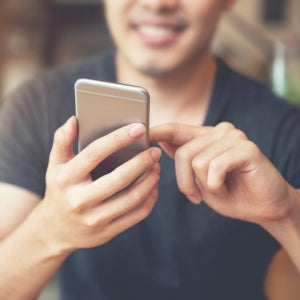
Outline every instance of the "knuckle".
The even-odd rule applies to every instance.
[[[70,211],[72,212],[79,213],[81,212],[83,207],[82,202],[80,199],[72,197],[69,197],[68,199],[68,203]]]
[[[223,132],[228,132],[236,128],[234,126],[232,123],[228,122],[223,122],[219,123],[216,127],[216,129],[221,130]]]
[[[142,198],[142,194],[140,190],[138,189],[133,189],[131,192],[131,198],[134,204],[135,203],[141,202],[140,201]]]
[[[78,189],[74,188],[70,188],[66,191],[65,195],[66,194],[68,205],[70,212],[80,213],[84,208],[84,205],[86,201],[86,196],[85,194],[80,192]]]
[[[99,143],[94,142],[84,149],[85,155],[88,161],[94,164],[98,163],[101,159],[100,155],[99,153],[101,152],[97,151],[97,144]]]
[[[208,192],[212,195],[218,195],[219,191],[219,187],[211,184],[209,182],[206,187]]]
[[[118,131],[114,131],[112,134],[112,138],[115,145],[119,145],[123,144],[122,141],[123,140],[122,137],[121,133]]]
[[[151,154],[151,150],[149,148],[149,151],[145,151],[139,154],[137,158],[138,159],[137,162],[138,165],[145,170],[149,168],[149,167],[153,165],[153,159]]]
[[[69,179],[69,175],[66,173],[62,171],[57,174],[56,173],[55,179],[55,183],[58,188],[63,188],[67,186],[68,184]]]
[[[187,151],[186,151],[184,147],[179,147],[181,148],[178,148],[175,154],[175,160],[180,160],[184,161],[189,159],[189,155]]]
[[[212,160],[209,164],[209,169],[218,170],[220,167],[220,162],[217,160],[216,159]]]
[[[250,154],[248,155],[258,155],[260,154],[260,150],[259,149],[255,143],[251,141],[245,141],[245,146],[244,146],[246,151]]]
[[[122,173],[117,170],[111,173],[111,180],[110,182],[112,186],[118,189],[121,189],[126,187],[127,186],[126,182],[126,178],[125,174]]]
[[[198,157],[193,159],[191,164],[193,169],[194,170],[201,171],[205,169],[207,164],[207,162],[205,160]]]
[[[94,217],[92,216],[86,216],[83,221],[84,225],[88,228],[92,228],[96,226],[98,224],[98,220]]]
[[[231,138],[237,140],[243,140],[247,139],[247,138],[246,134],[242,131],[238,129],[234,129],[236,130],[232,130],[230,133]]]
[[[142,160],[146,162],[145,163],[148,165],[146,166],[151,166],[153,163],[153,157],[151,153],[152,149],[147,150],[149,151],[143,152],[143,155]]]

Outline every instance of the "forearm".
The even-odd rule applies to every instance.
[[[66,252],[58,250],[58,246],[47,242],[43,235],[43,223],[39,214],[40,207],[37,207],[27,219],[10,235],[0,243],[0,299],[21,299],[23,300],[36,298],[43,288],[55,273],[67,256]]]
[[[290,193],[293,200],[291,202],[293,204],[289,214],[287,217],[277,222],[270,222],[262,225],[274,238],[276,238],[288,254],[292,260],[295,266],[300,274],[300,190],[291,189]]]

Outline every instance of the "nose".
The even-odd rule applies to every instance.
[[[145,7],[158,11],[166,11],[173,10],[177,9],[179,4],[180,0],[140,0],[140,4],[141,4]]]

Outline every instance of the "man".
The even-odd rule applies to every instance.
[[[221,14],[233,4],[232,0],[111,0],[105,2],[106,16],[117,50],[69,67],[45,74],[26,85],[6,101],[1,113],[0,154],[1,243],[0,248],[0,299],[33,299],[60,267],[59,275],[62,299],[263,299],[263,280],[265,271],[272,256],[278,248],[278,244],[265,230],[269,231],[286,249],[299,267],[299,206],[300,168],[299,149],[300,113],[276,98],[262,86],[232,71],[209,53],[209,45]],[[149,90],[151,97],[151,137],[153,142],[159,142],[167,156],[154,146],[98,180],[92,182],[88,173],[100,162],[110,154],[139,138],[146,130],[141,124],[130,124],[94,142],[76,156],[72,148],[78,131],[74,116],[73,83],[80,77],[120,82],[143,86]]]

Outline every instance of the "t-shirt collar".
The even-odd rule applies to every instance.
[[[208,109],[205,120],[203,125],[210,126],[215,125],[221,121],[231,94],[230,75],[230,70],[226,64],[219,58],[216,58],[217,66],[217,70],[214,83],[210,101]],[[110,49],[105,56],[105,63],[102,70],[105,75],[106,81],[116,82],[116,72],[115,57],[116,49]]]

